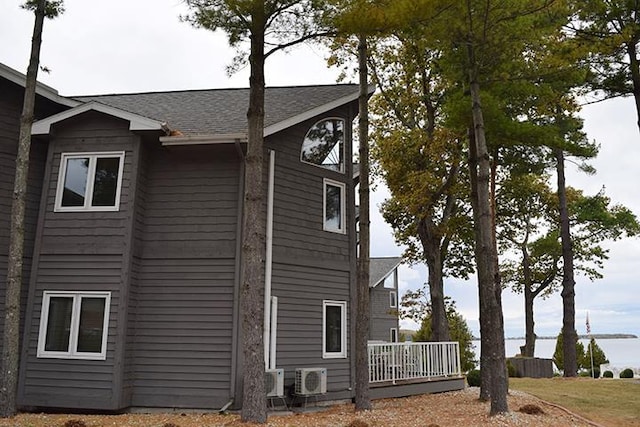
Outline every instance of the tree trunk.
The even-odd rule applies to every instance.
[[[534,357],[535,351],[535,341],[536,339],[534,329],[534,312],[533,308],[535,296],[532,286],[532,276],[529,256],[527,248],[528,234],[527,232],[527,238],[522,245],[523,260],[522,264],[524,281],[523,286],[525,306],[525,345],[522,355],[526,357]]]
[[[481,348],[481,352],[485,352],[487,365],[481,368],[491,370],[490,396],[491,402],[490,415],[508,412],[507,395],[508,390],[505,353],[503,319],[501,303],[501,286],[496,252],[490,189],[490,157],[488,153],[485,135],[483,115],[480,99],[480,87],[476,76],[476,72],[471,65],[469,72],[469,78],[476,153],[478,162],[477,173],[477,193],[478,225],[476,229],[477,253],[482,256],[477,258],[479,296],[481,309],[486,311],[482,317],[481,334],[488,334],[488,339],[481,344],[487,344],[489,348]],[[468,56],[470,64],[475,64],[475,55],[472,44],[468,44]]]
[[[8,260],[3,341],[2,364],[0,379],[0,417],[12,417],[16,412],[16,400],[19,359],[20,294],[21,296],[24,246],[25,209],[31,140],[31,127],[34,118],[35,100],[35,95],[43,26],[45,15],[45,0],[38,0],[35,11],[35,22],[32,40],[30,60],[27,71],[23,106],[20,122],[19,136],[11,216],[9,256]]]
[[[640,130],[640,65],[637,56],[637,49],[635,43],[631,43],[627,45],[627,52],[629,56],[630,60],[630,70],[632,82],[632,87],[636,110],[637,116],[637,125]]]
[[[478,279],[478,283],[480,283],[480,277],[487,276],[485,271],[487,263],[484,259],[486,254],[482,252],[478,237],[479,235],[479,219],[480,215],[479,211],[478,194],[478,162],[476,150],[475,135],[472,124],[469,130],[469,159],[470,183],[470,197],[473,213],[473,223],[475,238],[474,252],[475,254]],[[489,364],[487,351],[490,347],[489,333],[485,330],[486,326],[486,322],[485,318],[486,314],[485,299],[480,297],[481,291],[480,286],[478,286],[479,296],[479,315],[480,337],[481,345],[480,354],[481,383],[479,400],[486,401],[490,400],[490,385],[492,381],[491,370],[488,368]]]
[[[251,36],[250,67],[250,87],[249,106],[247,114],[248,122],[248,138],[245,173],[241,274],[242,280],[240,305],[242,316],[242,328],[243,336],[242,343],[244,363],[242,411],[242,420],[248,422],[265,423],[267,419],[264,375],[265,371],[263,333],[264,305],[261,299],[264,291],[264,272],[266,220],[263,209],[264,194],[263,177],[264,143],[263,133],[264,127],[264,98],[265,88],[264,65],[264,33],[265,23],[264,6],[256,8],[253,17]]]
[[[356,379],[355,409],[358,411],[371,409],[369,386],[368,346],[370,309],[369,292],[370,240],[369,189],[369,157],[368,134],[368,81],[367,58],[367,39],[362,34],[359,38],[358,52],[359,66],[359,83],[360,87],[359,100],[359,121],[358,125],[360,170],[359,203],[360,207],[359,218],[359,253],[357,265],[357,305],[356,340]]]
[[[431,318],[432,340],[436,342],[450,341],[450,337],[449,328],[444,299],[443,266],[440,247],[441,239],[434,231],[435,226],[429,218],[424,218],[418,222],[417,230],[423,249],[425,261],[428,269],[428,282],[432,314]]]
[[[573,261],[573,251],[570,230],[566,193],[565,171],[564,164],[564,151],[560,148],[555,148],[556,163],[560,221],[561,240],[563,263],[562,297],[563,301],[563,343],[564,377],[575,377],[577,374],[577,355],[576,351],[577,335],[575,328],[575,285]]]

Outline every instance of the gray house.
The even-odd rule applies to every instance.
[[[399,342],[399,318],[398,313],[399,305],[398,282],[398,268],[402,261],[402,257],[380,257],[376,258],[372,257],[370,260],[370,276],[369,280],[370,290],[370,340],[374,341]]]
[[[21,406],[108,410],[143,407],[219,408],[240,400],[243,363],[239,349],[240,333],[238,295],[241,254],[243,197],[246,132],[247,89],[202,90],[61,98],[53,89],[39,85],[31,158],[23,316],[23,333],[18,401]],[[326,399],[350,398],[353,394],[353,311],[355,271],[355,225],[351,125],[357,113],[358,88],[354,85],[268,88],[266,92],[266,157],[264,181],[268,189],[268,257],[265,261],[265,362],[268,367],[281,369],[285,388],[295,382],[298,372],[320,374]],[[0,298],[4,298],[10,207],[19,114],[24,86],[24,76],[2,65],[0,79]]]

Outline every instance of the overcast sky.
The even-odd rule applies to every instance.
[[[39,80],[58,90],[62,96],[248,86],[248,70],[242,70],[229,78],[225,67],[231,63],[234,53],[227,45],[225,34],[195,29],[177,18],[187,11],[180,0],[65,0],[66,12],[55,20],[45,22],[40,64],[50,70],[50,74],[40,73]],[[640,139],[632,99],[618,99],[586,107],[582,113],[589,138],[601,144],[601,152],[594,164],[598,171],[595,176],[586,176],[571,169],[568,175],[568,184],[582,189],[591,196],[604,187],[614,202],[625,205],[640,216]],[[582,277],[577,277],[576,298],[576,325],[579,333],[585,333],[585,316],[588,311],[593,333],[631,333],[640,335],[640,290],[637,285],[640,266],[640,241],[636,238],[605,245],[610,249],[610,259],[606,264],[603,279],[593,283]],[[267,85],[335,84],[339,71],[327,67],[323,48],[302,46],[269,58],[266,69]],[[24,73],[27,67],[34,15],[19,8],[22,1],[3,0],[0,4],[0,62]],[[378,186],[372,197],[372,256],[398,256],[403,250],[394,244],[391,231],[378,213],[378,205],[389,195],[383,186]],[[479,334],[476,278],[468,282],[445,280],[445,290],[455,301],[474,333]],[[557,335],[562,323],[561,297],[556,295],[544,301],[538,300],[535,306],[536,332],[540,335]],[[505,290],[503,297],[506,336],[524,336],[523,298]],[[401,291],[421,286],[427,280],[424,266],[403,267],[400,272]]]

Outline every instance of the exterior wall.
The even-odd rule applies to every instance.
[[[370,289],[370,307],[371,311],[370,320],[370,340],[379,341],[391,341],[390,332],[391,328],[398,328],[398,321],[396,313],[397,308],[391,308],[389,294],[392,289],[384,288],[382,284]]]
[[[390,307],[390,291],[396,292],[396,306],[399,302],[397,283],[397,276],[394,288],[385,288],[383,282],[370,289],[370,340],[379,341],[391,341],[391,337],[390,332],[391,328],[396,328],[396,333],[399,335],[398,306],[394,308]],[[397,267],[392,274],[397,275]]]
[[[131,245],[129,237],[135,188],[132,179],[138,156],[139,137],[129,131],[127,122],[96,113],[89,112],[53,127],[49,148],[48,167],[44,182],[27,310],[18,398],[19,404],[34,406],[62,407],[112,410],[121,408],[122,375],[124,351],[123,329],[126,322],[126,309],[130,280],[129,270]],[[111,291],[111,298],[106,360],[85,360],[38,358],[36,354],[43,295],[43,291]],[[125,151],[125,158],[119,212],[54,212],[56,189],[62,152]]]
[[[144,183],[140,190],[140,197],[145,199],[136,225],[136,237],[141,249],[135,261],[138,266],[134,324],[129,329],[129,340],[133,349],[129,370],[132,406],[220,408],[230,399],[231,385],[233,286],[235,274],[235,251],[239,176],[240,163],[234,147],[227,148],[211,146],[204,148],[191,147],[163,148],[156,144],[148,147]]]
[[[15,162],[19,132],[19,121],[23,99],[23,89],[16,84],[0,79],[0,138],[0,315],[0,332],[3,328],[5,304],[4,303],[6,284],[8,255],[9,249],[10,217],[14,182]],[[31,147],[25,219],[25,242],[23,264],[23,284],[22,289],[21,319],[24,318],[32,260],[33,247],[46,157],[47,145],[40,141],[33,141]],[[37,96],[35,116],[39,117],[56,112],[63,108]],[[23,322],[20,323],[20,336],[22,336]],[[0,339],[0,354],[3,345]]]
[[[354,254],[355,243],[354,198],[351,165],[348,163],[344,174],[300,162],[302,142],[309,128],[319,120],[328,117],[344,117],[346,122],[346,159],[352,159],[350,139],[350,125],[353,118],[346,107],[305,122],[273,137],[267,144],[276,150],[275,176],[272,295],[278,297],[277,346],[277,367],[285,369],[285,389],[295,382],[295,369],[305,367],[327,367],[327,399],[350,398],[353,384],[352,370],[353,348],[352,331],[354,326],[351,321],[354,308],[355,259]],[[322,359],[323,300],[347,301],[347,358]],[[323,231],[323,178],[346,183],[346,234]]]

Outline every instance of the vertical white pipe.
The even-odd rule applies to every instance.
[[[269,365],[270,369],[276,369],[276,350],[277,328],[278,304],[278,297],[272,296],[271,318],[270,339],[270,350]]]
[[[265,274],[264,303],[264,326],[263,331],[264,351],[265,369],[268,369],[270,365],[269,359],[270,355],[271,319],[271,294],[272,272],[272,257],[273,235],[273,217],[274,195],[274,180],[275,158],[275,150],[269,150],[269,172],[268,179],[266,237]]]

